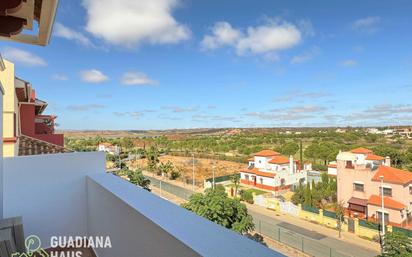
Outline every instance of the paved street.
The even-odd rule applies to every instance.
[[[289,215],[277,213],[258,206],[247,204],[249,212],[252,215],[257,226],[256,230],[275,239],[278,239],[277,228],[281,230],[281,240],[287,240],[284,242],[299,249],[303,245],[304,249],[316,253],[316,256],[336,256],[343,257],[347,256],[360,257],[371,257],[379,254],[379,249],[377,244],[357,237],[349,233],[343,234],[344,240],[337,238],[337,231],[323,227],[319,225],[311,223]],[[162,180],[162,192],[165,194],[174,195],[179,198],[184,199],[188,199],[193,191]],[[148,177],[158,192],[160,185],[160,180],[156,178]]]

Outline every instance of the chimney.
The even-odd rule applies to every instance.
[[[294,174],[295,173],[294,166],[294,162],[293,157],[291,154],[289,157],[289,170],[290,174]]]
[[[386,156],[385,159],[384,165],[390,167],[391,165],[391,160],[389,156]]]

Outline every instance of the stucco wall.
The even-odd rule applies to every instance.
[[[78,236],[87,235],[87,202],[86,179],[87,174],[105,173],[105,155],[100,152],[89,152],[87,153],[73,153],[15,157],[4,159],[3,181],[4,191],[3,209],[5,218],[19,216],[23,216],[25,235],[35,234],[40,237],[44,246],[48,246],[51,236],[69,235]]]
[[[3,99],[3,91],[4,89],[0,81],[0,219],[4,218],[3,217],[3,146]],[[1,60],[1,55],[0,57],[0,62]],[[1,74],[1,70],[0,72]]]
[[[88,229],[90,235],[110,235],[113,247],[112,249],[97,249],[98,257],[129,256],[226,256],[249,257],[283,256],[253,241],[184,209],[174,204],[156,196],[120,178],[110,174],[90,175],[87,181],[88,189],[89,216]]]
[[[14,118],[14,114],[17,109],[17,101],[14,88],[15,74],[14,64],[4,59],[3,60],[6,67],[5,71],[0,71],[0,82],[2,83],[5,93],[3,100],[3,127],[2,129],[4,138],[11,138],[15,136]],[[3,155],[8,157],[9,156],[17,156],[17,148],[14,143],[8,143],[3,145]],[[16,116],[17,120],[19,118]]]

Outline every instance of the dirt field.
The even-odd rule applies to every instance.
[[[231,174],[238,172],[242,169],[246,169],[246,165],[234,162],[226,161],[221,161],[209,159],[205,159],[195,158],[195,175],[197,183],[203,182],[204,179],[213,177],[212,167],[215,166],[215,177],[219,176]],[[192,165],[193,161],[191,157],[182,157],[166,155],[159,158],[161,162],[165,163],[170,160],[176,167],[181,167],[183,171],[182,178],[192,178]],[[137,161],[137,164],[133,162],[129,168],[135,169],[138,167],[145,167],[147,163],[147,159],[141,159]]]

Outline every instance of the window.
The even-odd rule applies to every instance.
[[[245,175],[245,180],[249,181],[249,175]]]
[[[382,212],[380,211],[376,211],[376,215],[378,223],[382,224]],[[388,213],[384,213],[384,220],[386,226],[389,222],[389,215]]]
[[[260,184],[263,184],[263,178],[260,178]]]
[[[388,187],[383,187],[383,195],[385,196],[392,197],[392,188]],[[380,197],[382,194],[382,187],[380,187]]]
[[[409,193],[412,194],[412,186],[409,186]]]
[[[352,161],[346,161],[346,166],[344,166],[348,169],[354,169],[354,165],[353,165]]]
[[[364,185],[363,183],[355,182],[353,185],[354,192],[355,191],[364,192]]]

